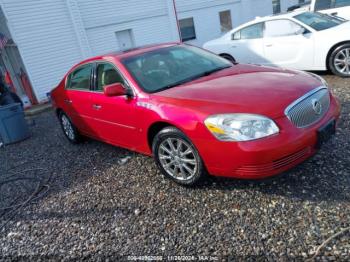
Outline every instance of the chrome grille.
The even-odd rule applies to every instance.
[[[289,105],[285,111],[286,116],[288,117],[293,124],[299,128],[303,128],[311,125],[315,123],[321,119],[325,114],[328,110],[330,105],[330,97],[329,92],[327,88],[322,86],[313,90],[301,97],[295,101],[290,105]]]

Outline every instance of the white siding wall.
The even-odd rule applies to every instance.
[[[136,46],[140,46],[149,44],[166,42],[179,40],[172,2],[172,0],[155,0],[141,1],[137,0],[123,1],[107,0],[103,1],[87,0],[78,0],[81,12],[82,19],[84,24],[93,54],[100,54],[118,50],[119,46],[115,33],[118,31],[131,29],[134,41]]]
[[[70,66],[82,59],[82,56],[74,30],[64,1],[58,0],[53,1],[33,0],[2,0],[2,6],[7,17],[9,26],[12,36],[18,47],[35,92],[37,98],[41,101],[46,99],[46,93],[56,86]]]
[[[297,4],[300,2],[297,0],[281,0],[281,10],[282,12],[286,12],[288,8],[289,7],[293,5]]]
[[[231,10],[231,15],[233,28],[238,26],[253,19],[257,16],[264,16],[272,13],[272,0],[214,0],[176,0],[176,3],[179,19],[181,19],[193,17],[195,26],[196,36],[195,40],[187,41],[189,43],[200,46],[204,44],[205,42],[221,36],[222,35],[220,23],[219,12],[227,10]]]
[[[261,17],[269,15],[271,15],[273,11],[272,6],[272,0],[252,0],[248,1],[242,0],[242,8],[239,12],[241,16],[241,23],[238,24],[240,25],[250,21],[254,19],[259,16]]]
[[[169,21],[167,16],[160,17],[156,17],[150,18],[118,24],[113,24],[95,28],[91,28],[87,30],[87,33],[93,54],[102,54],[119,50],[120,49],[115,32],[125,30],[132,29],[133,38],[134,40],[135,46],[140,46],[149,44],[167,42],[174,41],[178,41],[178,39],[173,39],[171,32],[169,30]]]

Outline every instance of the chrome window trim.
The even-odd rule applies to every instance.
[[[81,91],[86,92],[90,92],[92,87],[91,85],[91,81],[93,77],[92,72],[93,74],[94,67],[93,69],[94,63],[94,62],[89,61],[76,66],[71,69],[67,75],[65,79],[65,85],[64,89],[67,90]],[[89,89],[79,89],[67,87],[68,79],[70,76],[72,74],[77,70],[82,67],[87,65],[91,65],[92,67],[91,73],[90,76],[90,85]]]
[[[97,59],[95,60],[86,62],[76,66],[71,69],[66,76],[65,79],[64,89],[67,90],[78,91],[94,93],[103,93],[103,91],[99,91],[95,90],[95,81],[97,77],[95,77],[95,72],[97,68],[98,64],[105,63],[111,64],[120,75],[123,79],[127,89],[129,89],[131,93],[131,96],[134,97],[136,93],[134,89],[127,78],[121,72],[113,62],[106,60],[101,59]],[[88,89],[79,89],[71,88],[67,87],[67,84],[69,76],[81,67],[85,66],[87,65],[91,65],[92,67],[90,88]]]
[[[325,86],[320,86],[310,91],[299,98],[293,102],[285,109],[284,114],[290,119],[289,115],[289,111],[298,104],[302,101],[306,99],[319,91],[323,89],[329,89]]]
[[[124,75],[114,63],[107,60],[97,59],[99,60],[95,60],[96,67],[94,70],[97,74],[97,69],[98,65],[103,64],[110,64],[123,79],[124,81],[125,82],[121,84],[124,84],[126,89],[128,89],[132,92],[132,96],[135,96],[135,92],[133,88],[131,87],[130,83],[126,77]],[[103,93],[103,91],[97,90],[96,89],[96,84],[97,76],[96,73],[93,80],[94,82],[94,87],[92,91],[92,92],[97,93]]]

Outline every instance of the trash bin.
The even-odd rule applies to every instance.
[[[24,112],[22,107],[20,103],[10,104],[11,105],[0,106],[0,139],[4,145],[9,144],[21,141],[29,137],[30,135],[29,129],[26,121],[24,117]]]

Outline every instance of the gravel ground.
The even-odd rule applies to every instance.
[[[272,179],[257,181],[211,178],[202,186],[190,189],[179,186],[161,176],[151,158],[91,140],[79,145],[71,145],[64,137],[52,112],[44,113],[35,117],[35,124],[31,127],[33,135],[31,139],[17,144],[1,148],[0,153],[0,259],[27,258],[77,259],[84,257],[92,260],[121,255],[203,255],[222,258],[228,255],[241,259],[258,258],[275,260],[302,259],[311,258],[320,244],[330,236],[350,226],[350,142],[349,138],[350,124],[350,80],[324,74],[342,103],[342,115],[337,135],[314,157],[292,170]],[[350,260],[350,231],[345,231],[320,251],[319,259]],[[9,209],[4,207],[22,202],[32,195],[37,196],[24,206],[15,206]],[[3,184],[10,177],[18,180]]]

